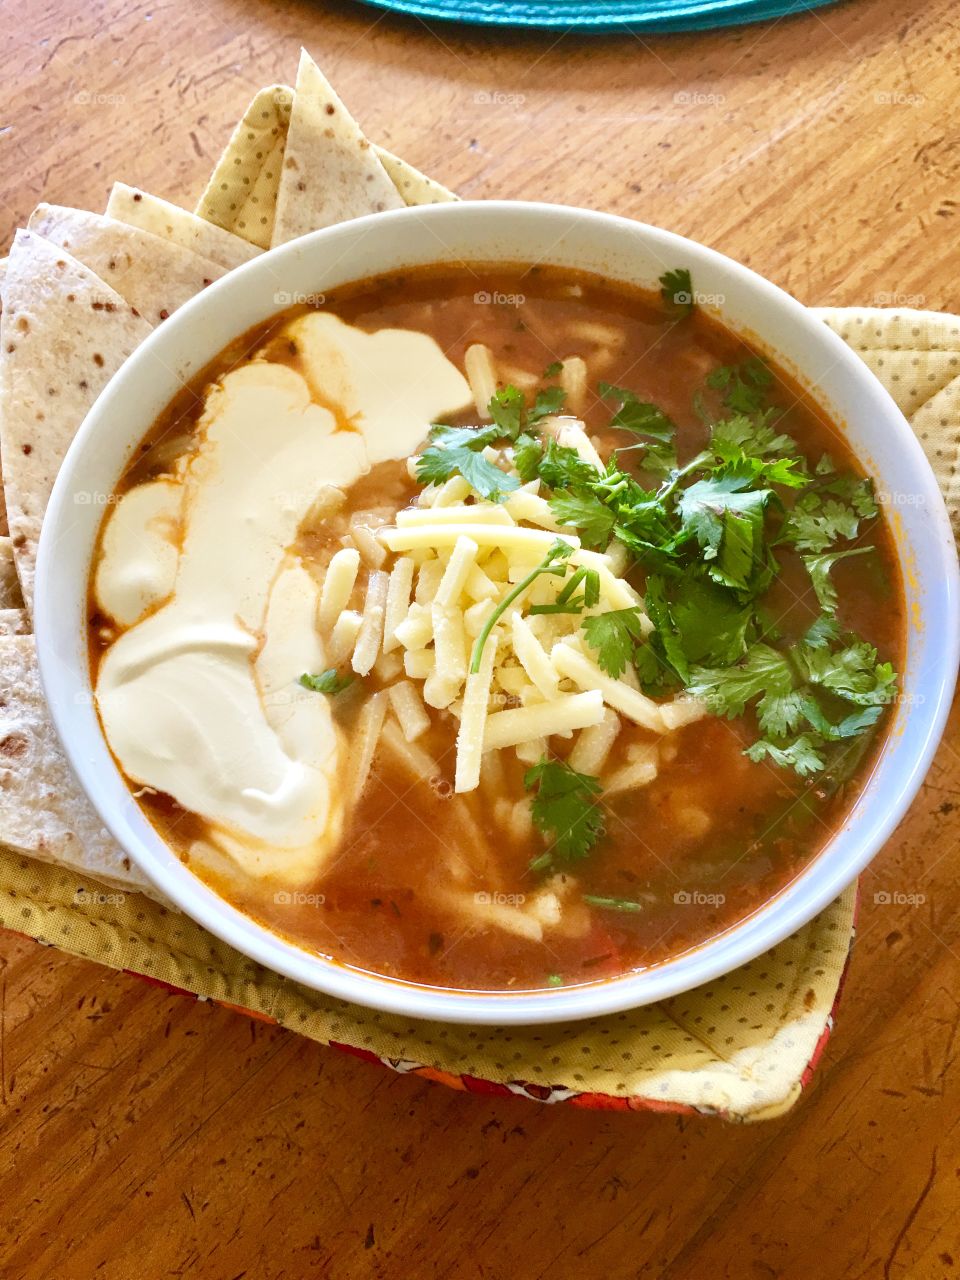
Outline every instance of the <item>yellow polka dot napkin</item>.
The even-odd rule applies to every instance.
[[[828,1033],[851,943],[856,902],[853,887],[805,928],[757,960],[707,986],[650,1007],[578,1023],[529,1028],[475,1028],[414,1021],[369,1011],[313,992],[256,965],[183,916],[138,894],[124,894],[78,878],[74,873],[0,850],[0,924],[75,954],[231,1005],[322,1042],[459,1088],[611,1109],[698,1110],[741,1121],[779,1116],[796,1101],[813,1070]],[[960,319],[935,313],[853,310],[821,311],[822,318],[852,346],[890,390],[916,430],[956,519],[960,420]]]
[[[852,940],[856,898],[854,886],[805,928],[760,958],[705,987],[646,1008],[570,1024],[525,1028],[480,1028],[415,1021],[366,1010],[309,990],[251,962],[178,912],[138,893],[99,884],[69,869],[39,862],[0,847],[0,925],[69,952],[239,1009],[339,1049],[475,1093],[506,1093],[594,1108],[707,1112],[735,1120],[757,1120],[781,1114],[795,1102],[812,1072],[828,1035]],[[818,313],[872,368],[908,417],[937,475],[956,525],[960,526],[957,466],[960,443],[960,318],[928,312],[848,309]],[[197,207],[198,215],[262,248],[270,244],[288,129],[297,109],[296,91],[278,84],[258,93],[238,125]],[[454,198],[451,192],[379,147],[378,157],[406,204]]]

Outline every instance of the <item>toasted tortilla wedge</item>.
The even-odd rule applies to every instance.
[[[230,270],[257,256],[261,250],[243,239],[169,202],[143,191],[118,182],[113,186],[106,210],[106,216],[154,234],[194,252]]]
[[[403,207],[404,202],[372,146],[307,52],[302,50],[278,194],[272,245],[282,244],[311,231],[379,211]]]
[[[379,159],[407,206],[456,201],[460,198],[457,195],[404,160],[381,146],[376,146],[375,150]]]
[[[68,207],[40,204],[30,217],[28,228],[65,250],[99,276],[153,326],[158,323],[227,271],[223,266],[152,232],[133,227],[106,216]]]
[[[17,610],[22,609],[23,602],[15,566],[11,541],[8,536],[0,536],[0,611],[12,609]]]
[[[284,150],[294,93],[288,85],[271,85],[259,91],[236,126],[196,208],[199,216],[263,248],[270,247]]]
[[[17,851],[85,873],[108,885],[154,894],[142,874],[107,832],[75,779],[64,756],[41,690],[33,637],[0,637],[0,842]]]
[[[3,478],[13,550],[24,599],[31,608],[36,555],[41,523],[52,486],[67,448],[81,422],[106,382],[151,330],[151,326],[96,275],[64,251],[32,232],[19,230],[11,250],[3,293],[3,311],[0,320],[0,440],[4,462]]]

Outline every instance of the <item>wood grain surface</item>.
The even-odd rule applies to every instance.
[[[864,878],[862,925],[835,1035],[809,1092],[785,1120],[739,1129],[712,1120],[600,1113],[467,1096],[366,1065],[217,1007],[205,1006],[9,935],[0,936],[0,1272],[2,1279],[368,1277],[470,1280],[654,1277],[658,1280],[922,1280],[960,1275],[960,887],[960,719],[956,718],[913,812]],[[299,43],[308,46],[372,136],[467,196],[546,199],[615,210],[689,234],[748,263],[811,304],[877,304],[960,310],[958,72],[960,17],[955,0],[855,0],[796,19],[709,36],[502,36],[399,19],[362,4],[271,0],[87,0],[0,1],[0,244],[42,199],[101,208],[118,177],[191,206],[253,89],[294,75]],[[920,897],[919,904],[874,901],[881,894]]]

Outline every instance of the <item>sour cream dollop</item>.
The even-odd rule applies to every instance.
[[[378,461],[404,458],[421,443],[431,422],[470,403],[469,385],[430,336],[397,328],[369,334],[325,313],[311,313],[289,324],[284,334],[297,344],[303,372],[258,358],[222,377],[208,394],[193,450],[171,478],[134,488],[119,503],[106,527],[94,580],[98,606],[124,630],[102,658],[95,695],[109,744],[129,780],[168,794],[206,823],[206,840],[248,875],[304,884],[314,878],[339,840],[345,816],[337,779],[343,749],[327,697],[299,688],[299,674],[323,668],[323,646],[315,628],[316,584],[292,550],[299,528],[324,485],[348,488]]]

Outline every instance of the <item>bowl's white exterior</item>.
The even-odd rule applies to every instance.
[[[244,953],[284,975],[337,997],[409,1016],[497,1024],[571,1020],[637,1006],[690,989],[755,957],[806,923],[848,885],[888,839],[920,786],[944,727],[958,663],[958,565],[942,497],[917,440],[887,393],[846,345],[794,299],[749,270],[703,246],[656,228],[608,215],[564,207],[505,202],[477,202],[413,208],[364,218],[312,234],[255,259],[203,292],[157,329],[111,381],[82,425],[57,478],[42,531],[36,586],[36,631],[42,681],[63,745],[82,785],[112,833],[159,889],[196,920]],[[698,295],[733,329],[755,338],[831,412],[891,505],[910,621],[903,693],[886,746],[874,774],[846,824],[795,882],[747,921],[696,950],[644,972],[583,986],[531,993],[464,993],[431,989],[352,970],[296,947],[234,909],[189,872],[145,820],[107,750],[92,701],[86,651],[86,595],[89,565],[105,503],[140,439],[177,390],[235,337],[307,295],[320,294],[344,283],[409,266],[456,261],[553,264],[581,268],[652,288],[667,268],[690,267]]]

